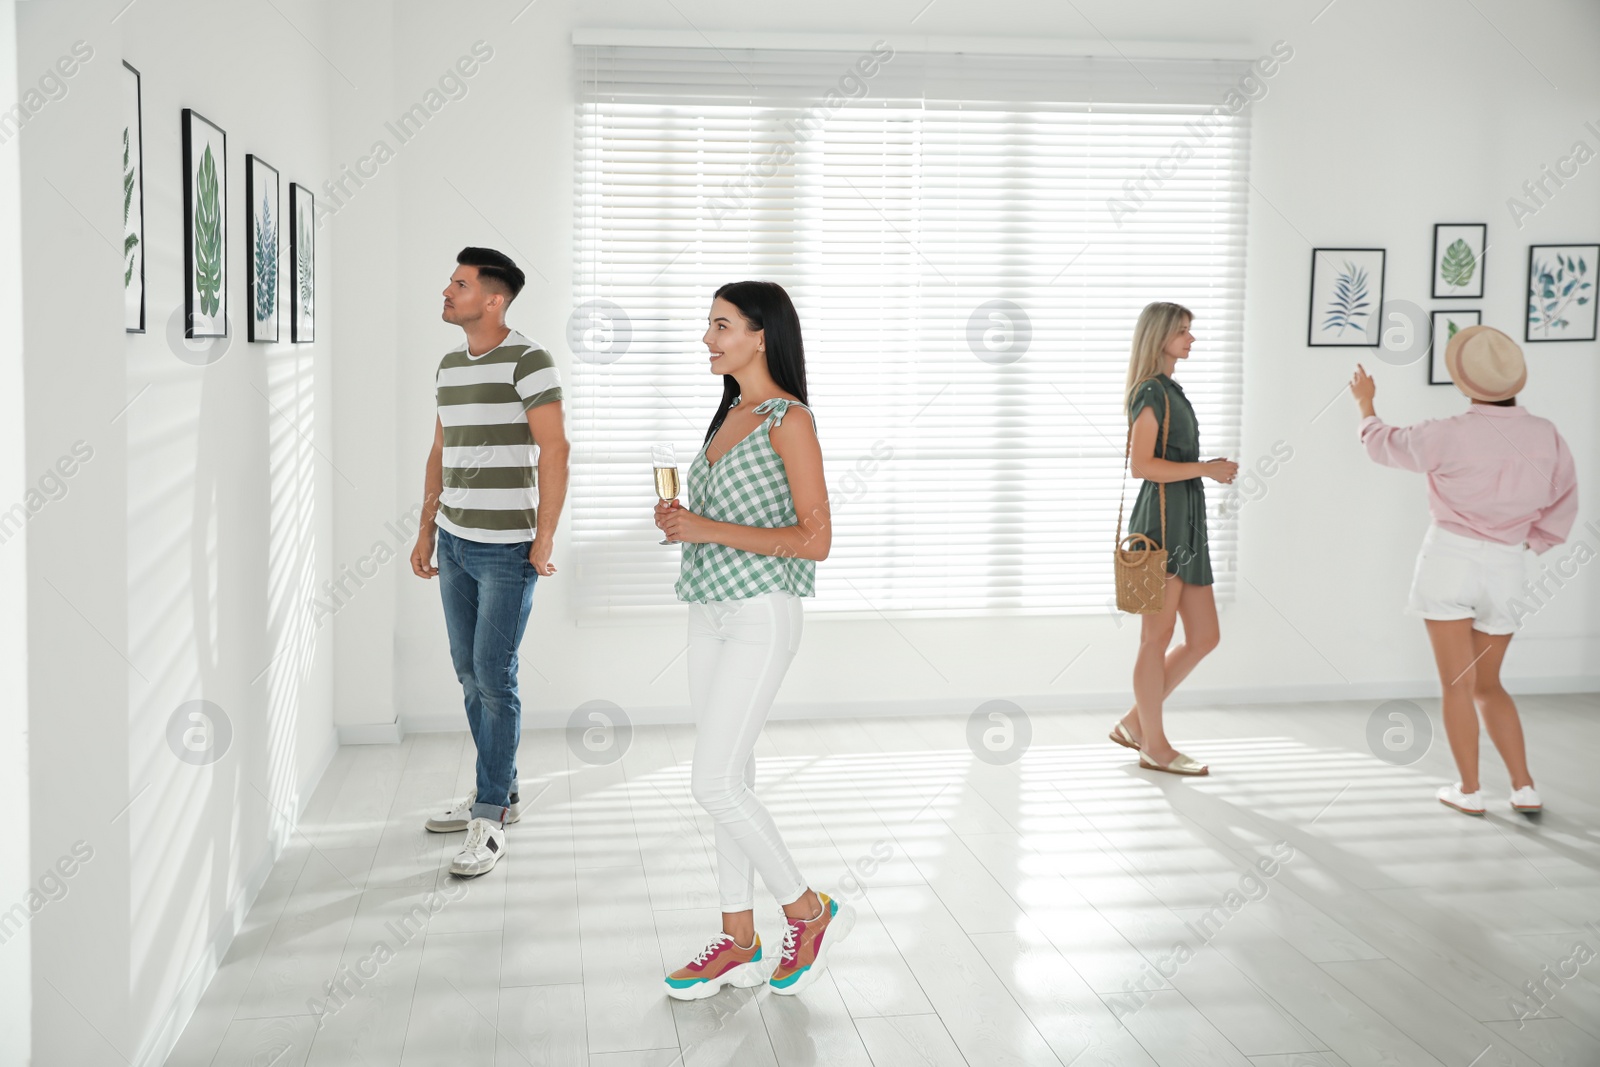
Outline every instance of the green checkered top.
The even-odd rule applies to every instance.
[[[772,447],[769,430],[780,424],[791,405],[810,411],[805,405],[783,398],[773,398],[755,407],[755,413],[769,415],[758,427],[711,464],[704,445],[690,465],[686,481],[686,506],[692,511],[715,521],[765,528],[793,527],[798,521],[783,460]],[[676,595],[681,601],[702,602],[751,598],[772,591],[786,591],[797,596],[813,596],[816,562],[805,559],[763,555],[718,544],[684,544]]]

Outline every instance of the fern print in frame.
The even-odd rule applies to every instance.
[[[1429,363],[1429,385],[1454,385],[1445,360],[1445,355],[1449,339],[1462,329],[1481,324],[1481,310],[1454,310],[1434,311],[1431,315],[1431,349]]]
[[[1600,260],[1600,244],[1530,245],[1529,256],[1525,342],[1592,341],[1596,339],[1596,292],[1594,281],[1597,264]]]
[[[188,108],[182,110],[184,179],[184,216],[185,338],[228,337],[227,157],[225,132],[198,113]]]
[[[315,341],[315,201],[310,189],[296,183],[290,183],[290,257],[293,271],[290,306],[291,343],[309,343]]]
[[[281,213],[279,196],[280,182],[278,171],[256,156],[247,153],[245,169],[248,231],[245,238],[249,249],[251,315],[248,324],[248,340],[252,342],[275,342],[279,340],[279,264]]]
[[[1313,250],[1311,286],[1308,319],[1308,345],[1312,347],[1380,347],[1386,250],[1371,248],[1318,248]]]
[[[145,333],[144,205],[142,173],[142,120],[141,81],[139,71],[124,61],[122,65],[122,102],[124,117],[121,145],[122,159],[124,318],[125,331],[129,333]]]
[[[1483,296],[1484,259],[1487,246],[1487,225],[1480,223],[1443,223],[1435,225],[1432,261],[1433,267],[1431,287],[1432,296],[1437,299],[1475,299]]]

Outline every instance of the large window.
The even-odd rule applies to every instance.
[[[858,52],[805,52],[579,45],[573,379],[568,400],[574,443],[572,509],[582,617],[607,619],[672,603],[679,550],[655,545],[648,446],[672,441],[686,471],[721,394],[700,342],[712,293],[723,282],[756,276],[785,284],[803,318],[811,394],[833,494],[833,554],[818,568],[816,611],[966,615],[1106,612],[1112,601],[1111,561],[1126,428],[1122,396],[1133,323],[1147,301],[1176,300],[1196,311],[1194,355],[1177,376],[1199,413],[1204,454],[1238,456],[1249,121],[1219,107],[1240,67],[1227,62],[898,54],[885,44]],[[1236,524],[1210,482],[1210,536],[1219,597],[1231,596]]]

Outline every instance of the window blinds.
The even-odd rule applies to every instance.
[[[1196,312],[1194,356],[1176,372],[1201,421],[1203,455],[1238,457],[1249,117],[1220,106],[1244,67],[1238,62],[895,53],[888,43],[858,52],[579,45],[573,375],[568,404],[572,438],[572,510],[581,620],[600,622],[672,604],[680,551],[657,545],[648,447],[671,441],[685,472],[721,394],[700,342],[713,291],[725,281],[765,277],[787,287],[804,323],[809,384],[833,497],[833,550],[818,568],[816,611],[968,616],[1004,613],[1094,613],[1114,610],[1111,563],[1126,426],[1122,398],[1133,323],[1149,300],[1177,300]],[[1218,485],[1208,482],[1209,526],[1218,597],[1231,597],[1237,528]]]

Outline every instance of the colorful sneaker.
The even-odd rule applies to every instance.
[[[773,993],[787,995],[797,994],[815,981],[825,969],[829,950],[852,931],[856,916],[854,908],[848,904],[842,904],[825,894],[818,893],[823,910],[817,918],[810,920],[786,919],[786,929],[780,963],[771,976],[769,983]]]
[[[490,871],[504,854],[505,846],[505,832],[502,826],[488,819],[474,818],[469,822],[467,836],[460,851],[451,862],[450,869],[452,874],[470,877],[478,876]]]
[[[759,934],[750,947],[741,948],[728,934],[722,933],[701,950],[688,965],[674,972],[665,979],[668,995],[678,1000],[696,1000],[711,996],[729,984],[742,988],[754,988],[766,981],[760,963],[763,955]]]
[[[1533,786],[1519,788],[1513,791],[1510,798],[1510,804],[1515,811],[1526,813],[1534,813],[1542,811],[1542,801]]]
[[[1479,816],[1485,813],[1481,792],[1465,793],[1461,790],[1461,782],[1439,787],[1436,796],[1441,803],[1465,814]]]
[[[478,792],[474,789],[467,794],[465,798],[443,813],[429,817],[425,824],[427,831],[441,833],[458,832],[466,829],[472,817],[471,813]],[[519,793],[514,791],[510,796],[510,801],[504,821],[505,826],[518,822],[521,814],[521,799]]]

